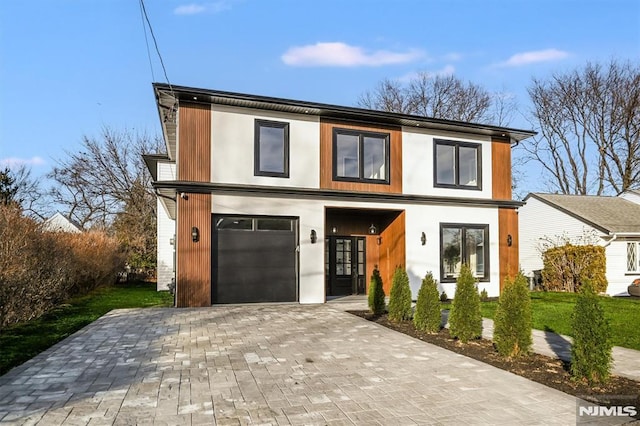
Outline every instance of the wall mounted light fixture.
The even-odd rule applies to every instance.
[[[331,228],[331,232],[334,234],[338,233],[337,232],[337,228],[338,227],[334,226]]]
[[[374,235],[377,234],[377,229],[375,225],[373,224],[371,224],[371,225],[368,230],[368,231],[370,235]]]
[[[378,236],[376,239],[376,241],[377,245],[381,245],[382,241],[382,237]]]
[[[420,240],[422,245],[424,246],[426,243],[426,235],[423,231],[421,234]]]
[[[317,234],[315,230],[313,228],[310,233],[310,239],[312,244],[315,244],[317,241]]]
[[[193,226],[191,231],[192,241],[194,242],[198,242],[199,240],[199,230],[197,227]]]
[[[507,237],[507,246],[511,247],[513,243],[512,235],[510,234],[508,234]]]

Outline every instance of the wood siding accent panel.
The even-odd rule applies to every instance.
[[[349,191],[381,193],[402,193],[402,128],[379,126],[370,126],[338,121],[321,119],[320,124],[320,188]],[[389,168],[390,172],[390,180],[389,184],[383,184],[336,181],[333,180],[333,157],[332,153],[333,141],[333,130],[335,126],[337,128],[359,130],[373,132],[390,133],[390,163]]]
[[[211,209],[211,194],[189,194],[187,199],[178,198],[176,262],[177,266],[177,292],[176,303],[177,307],[202,307],[211,305]],[[192,227],[197,227],[199,231],[199,242],[192,242]]]
[[[382,240],[380,246],[378,246],[379,254],[379,259],[378,261],[380,273],[383,281],[383,286],[386,296],[390,294],[392,284],[392,280],[396,267],[400,266],[406,268],[406,249],[405,226],[405,212],[401,211],[397,216],[380,234]]]
[[[492,144],[492,199],[508,200],[512,200],[512,181],[511,148],[510,143],[493,139]]]
[[[211,194],[202,194],[188,193],[186,198],[177,197],[176,266],[176,306],[181,307],[199,307],[211,305]],[[209,105],[191,104],[180,104],[179,114],[177,158],[177,180],[211,182],[211,113]],[[194,225],[199,231],[199,242],[193,242],[191,236]]]
[[[518,223],[518,213],[516,209],[498,208],[498,214],[499,230],[498,234],[499,242],[499,262],[500,292],[502,292],[504,281],[506,277],[515,277],[519,270],[519,246]],[[512,244],[510,247],[507,242],[509,234],[511,236]]]
[[[177,163],[177,180],[200,182],[211,182],[211,110],[209,105],[193,104],[181,104],[179,111],[179,131]]]

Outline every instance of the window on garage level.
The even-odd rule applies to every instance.
[[[333,132],[333,180],[338,180],[358,182],[389,183],[389,134],[335,128]]]
[[[482,281],[489,279],[489,244],[488,225],[450,224],[441,224],[440,228],[441,248],[441,282],[454,282],[459,274],[461,265],[464,263],[470,267],[474,276]]]
[[[257,176],[289,177],[289,123],[263,120],[255,120],[254,173]]]
[[[435,139],[434,155],[435,159],[434,175],[435,187],[470,189],[481,189],[481,146],[478,144],[465,143],[461,142]]]

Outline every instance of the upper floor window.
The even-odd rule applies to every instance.
[[[474,276],[481,280],[487,280],[489,277],[489,244],[488,225],[450,224],[441,224],[440,230],[441,236],[441,282],[454,282],[459,274],[460,268],[463,263],[469,266]]]
[[[640,273],[640,242],[627,242],[627,273]]]
[[[377,183],[389,183],[389,144],[390,134],[341,129],[333,129],[333,176],[335,180],[372,182]]]
[[[442,140],[435,139],[435,156],[434,178],[436,187],[472,189],[481,189],[481,147],[479,144]]]
[[[261,120],[255,120],[254,174],[258,176],[289,177],[289,123]]]

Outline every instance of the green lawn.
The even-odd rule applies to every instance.
[[[157,292],[155,283],[137,282],[120,285],[116,285],[98,289],[88,295],[70,300],[59,307],[39,318],[25,323],[17,324],[0,331],[0,376],[10,369],[24,362],[90,323],[111,310],[121,308],[167,307],[173,305],[173,296],[167,292]]]
[[[571,336],[571,315],[578,295],[571,293],[541,292],[531,292],[533,319],[533,328],[541,330],[546,330],[565,335]],[[640,350],[640,299],[634,299],[626,297],[610,297],[602,296],[601,302],[611,326],[612,334],[612,341],[614,345],[633,349]],[[482,302],[481,307],[483,317],[494,319],[497,302]]]

